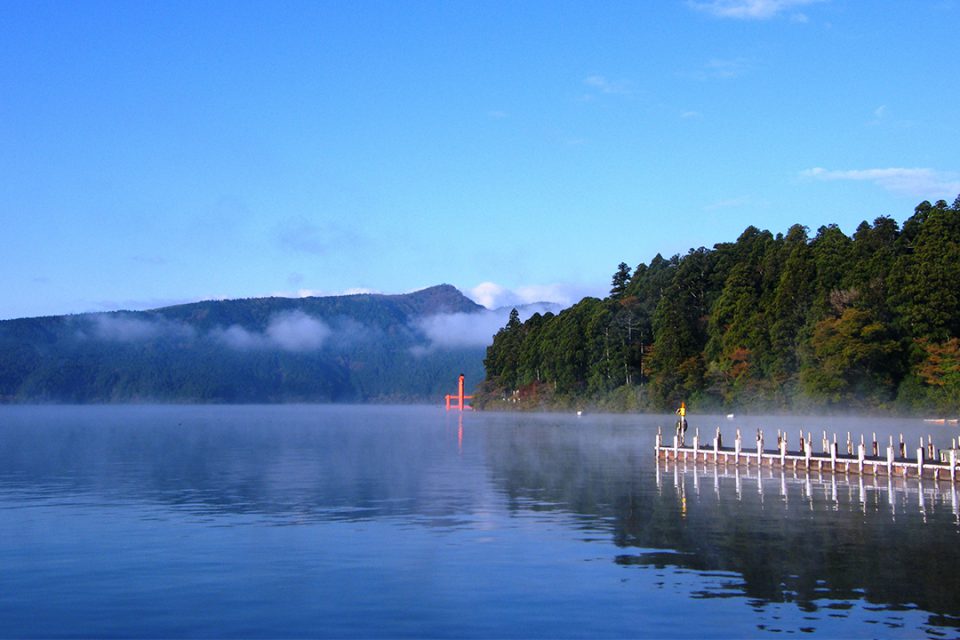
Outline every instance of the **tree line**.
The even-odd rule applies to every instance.
[[[921,202],[902,226],[886,215],[861,224],[850,237],[833,224],[820,227],[811,239],[808,228],[794,224],[784,235],[750,226],[736,240],[666,258],[659,255],[633,268],[621,262],[612,278],[609,297],[585,299],[558,314],[536,314],[523,323],[516,312],[495,336],[484,361],[486,375],[476,403],[481,407],[564,408],[593,407],[608,410],[671,410],[684,401],[700,410],[939,412],[955,416],[960,409],[960,195],[952,204]]]

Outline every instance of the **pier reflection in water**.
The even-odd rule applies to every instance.
[[[919,610],[929,612],[927,634],[942,635],[944,626],[956,629],[960,623],[960,582],[956,573],[960,565],[960,498],[954,483],[911,479],[750,468],[658,461],[655,476],[658,496],[667,504],[674,504],[679,518],[677,553],[632,555],[618,560],[626,564],[677,565],[701,571],[724,570],[736,576],[694,596],[701,597],[728,597],[741,591],[754,599],[755,608],[778,602],[793,602],[805,612],[829,609],[833,617],[841,616],[857,602],[870,610],[894,616],[883,622],[894,627],[900,611]]]
[[[733,485],[738,502],[743,500],[744,491],[755,492],[761,503],[772,498],[774,505],[785,504],[798,500],[807,505],[811,511],[824,508],[839,510],[859,507],[865,516],[869,512],[887,512],[894,521],[899,511],[903,516],[918,515],[926,523],[928,514],[950,512],[956,524],[960,527],[960,498],[956,484],[946,481],[934,481],[916,478],[866,476],[815,471],[807,472],[780,468],[732,467],[710,464],[696,464],[691,462],[658,460],[656,478],[658,491],[663,495],[665,476],[669,476],[682,504],[686,506],[688,489],[699,501],[702,491],[711,491],[718,501],[721,495],[721,485]]]

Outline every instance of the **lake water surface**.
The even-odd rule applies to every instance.
[[[956,637],[960,631],[960,520],[957,491],[950,483],[851,476],[717,468],[709,465],[658,464],[652,452],[657,425],[670,426],[671,416],[583,416],[445,412],[435,407],[337,406],[0,407],[0,637],[772,637],[814,634],[826,637]],[[729,443],[735,428],[767,427],[769,442],[778,427],[872,435],[905,434],[911,444],[929,432],[939,447],[947,447],[957,428],[911,421],[769,418],[730,421],[690,416],[691,427],[722,428]]]

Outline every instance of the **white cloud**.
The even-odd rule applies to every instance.
[[[530,304],[546,302],[559,304],[565,307],[573,304],[589,294],[585,293],[582,287],[579,288],[571,285],[557,284],[548,284],[546,285],[527,285],[516,288],[515,292],[519,297],[522,304]]]
[[[791,12],[791,19],[800,22],[806,22],[806,16],[801,13],[794,12],[795,9],[823,1],[824,0],[720,0],[694,1],[690,0],[687,4],[697,10],[722,18],[728,18],[750,20],[764,20],[773,18],[784,12]]]
[[[211,337],[233,348],[241,350],[278,348],[287,351],[297,352],[316,350],[322,347],[332,333],[330,327],[319,319],[298,310],[274,315],[263,333],[248,330],[238,325],[233,325],[225,329],[217,329],[211,332]]]
[[[887,109],[886,105],[881,105],[874,110],[874,114],[875,120],[880,120],[884,118],[886,114]]]
[[[300,311],[294,311],[289,313],[279,314],[273,318],[266,330],[266,336],[274,344],[284,350],[291,351],[300,351],[315,350],[321,347],[331,333],[330,328],[320,320]]]
[[[700,79],[714,79],[725,80],[737,78],[743,75],[747,70],[747,63],[741,59],[711,59],[705,65],[703,69],[697,76]]]
[[[588,296],[601,296],[607,294],[598,287],[589,287],[581,285],[563,284],[529,285],[509,289],[493,282],[483,282],[466,292],[467,296],[489,309],[505,308],[541,302],[555,303],[563,307],[569,306]]]
[[[93,333],[97,338],[110,341],[127,342],[146,340],[159,336],[160,329],[157,324],[144,319],[123,315],[114,316],[104,315],[98,315],[93,317]]]
[[[422,331],[430,341],[432,347],[441,347],[445,348],[458,347],[483,346],[491,344],[493,335],[506,323],[507,315],[498,311],[487,310],[474,313],[460,313],[444,314],[424,317],[419,319],[413,324]]]
[[[882,127],[904,129],[910,129],[916,126],[915,122],[910,120],[904,119],[895,111],[889,109],[887,105],[880,105],[871,111],[869,116],[865,121],[865,126],[872,127]]]
[[[498,301],[502,299],[508,291],[503,287],[492,282],[484,282],[469,290],[468,294],[474,301],[489,309],[499,306]]]
[[[195,333],[193,328],[188,325],[161,318],[146,318],[124,313],[114,314],[96,314],[92,316],[90,329],[93,337],[101,340],[117,342],[133,342],[149,340],[161,337],[192,337]]]
[[[725,79],[736,78],[743,74],[746,67],[745,62],[739,59],[711,59],[706,66],[707,72],[711,77]]]
[[[817,167],[801,171],[801,177],[824,181],[861,181],[870,182],[889,191],[930,199],[951,196],[960,192],[960,173],[938,171],[927,168],[884,168],[849,170],[830,170]]]
[[[237,325],[233,325],[225,329],[216,329],[211,332],[211,337],[229,347],[240,350],[246,350],[262,348],[266,348],[267,344],[263,335],[259,333],[249,331],[241,326]]]
[[[631,93],[631,84],[627,81],[612,81],[601,75],[591,75],[584,79],[584,84],[603,94],[626,95]]]
[[[423,353],[436,348],[476,347],[490,345],[496,332],[507,324],[512,306],[503,306],[496,309],[488,309],[474,313],[456,313],[427,316],[414,321],[414,326],[425,334],[430,342],[429,347],[416,349],[415,353]],[[559,313],[565,305],[554,303],[542,303],[523,306],[519,311],[521,320],[526,320],[535,313],[544,313],[548,312]]]

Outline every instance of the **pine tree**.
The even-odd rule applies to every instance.
[[[625,262],[621,262],[618,266],[618,271],[612,276],[612,284],[610,294],[612,298],[617,299],[623,297],[626,292],[629,283],[631,279],[631,269]]]

